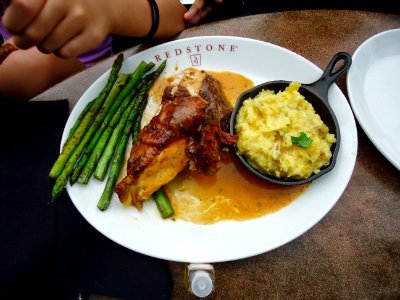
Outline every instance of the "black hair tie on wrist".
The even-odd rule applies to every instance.
[[[157,6],[156,0],[148,0],[151,6],[152,24],[152,26],[149,32],[144,38],[144,39],[149,40],[152,38],[157,31],[159,26],[159,13],[158,4]]]

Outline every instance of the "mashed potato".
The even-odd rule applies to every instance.
[[[330,150],[331,145],[336,142],[334,134],[330,134],[328,128],[322,121],[311,105],[299,92],[300,83],[292,82],[285,90],[277,93],[267,90],[262,91],[252,99],[245,100],[237,116],[236,123],[236,131],[238,135],[238,141],[237,145],[239,153],[245,156],[253,166],[263,173],[281,178],[292,179],[304,179],[319,172],[322,167],[329,165],[332,154]],[[292,137],[298,137],[304,132],[308,138],[313,139],[311,144],[307,149],[292,143]]]

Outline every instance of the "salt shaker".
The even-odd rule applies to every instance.
[[[202,298],[206,297],[211,294],[214,288],[215,277],[215,273],[214,268],[211,264],[203,263],[191,263],[186,265],[185,274],[185,283],[188,290],[190,292],[198,297]]]

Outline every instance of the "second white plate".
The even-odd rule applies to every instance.
[[[361,126],[371,141],[384,156],[400,171],[400,92],[399,88],[400,82],[400,29],[393,30],[385,31],[373,36],[360,45],[353,55],[353,62],[347,77],[347,84],[349,99],[355,115]]]

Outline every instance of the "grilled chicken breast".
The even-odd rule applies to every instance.
[[[141,130],[136,141],[131,150],[127,168],[127,175],[117,186],[115,190],[121,202],[126,205],[133,205],[140,209],[144,200],[148,199],[157,189],[171,180],[189,164],[193,168],[197,169],[206,174],[214,174],[221,168],[220,155],[221,143],[232,144],[237,140],[228,134],[229,119],[232,112],[229,105],[224,98],[218,81],[204,71],[191,68],[183,71],[164,91],[162,99],[160,112],[151,119],[150,123]]]

